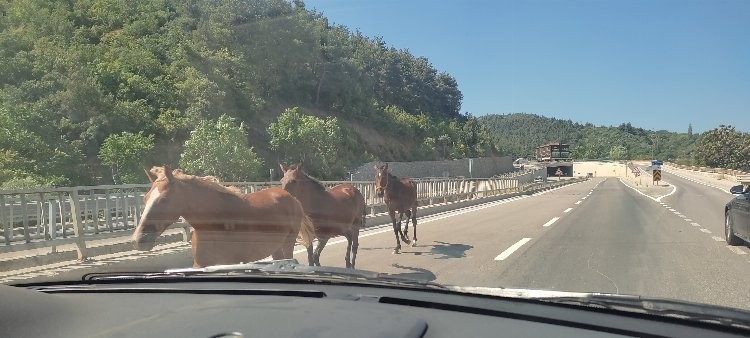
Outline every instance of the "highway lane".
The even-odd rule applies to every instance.
[[[655,201],[639,194],[622,184],[618,179],[611,178],[598,185],[593,181],[472,213],[469,217],[458,216],[444,222],[436,222],[423,228],[420,245],[400,255],[389,254],[394,241],[392,234],[370,238],[362,243],[360,249],[363,255],[356,264],[359,268],[393,273],[398,276],[427,279],[446,284],[495,287],[534,288],[567,291],[608,292],[680,299],[750,309],[750,297],[745,286],[750,279],[750,264],[747,257],[728,249],[725,242],[720,242]],[[331,246],[324,251],[322,261],[327,264],[342,262],[344,246]],[[502,260],[495,260],[505,251],[517,248]],[[550,227],[543,226],[556,217],[560,217]],[[698,205],[691,209],[700,212]]]
[[[677,191],[672,195],[664,198],[662,202],[684,215],[691,220],[689,222],[698,224],[720,238],[724,238],[724,205],[734,197],[726,191],[694,182],[683,178],[673,174],[668,171],[663,171],[663,178],[677,187]]]
[[[391,255],[395,241],[391,225],[378,226],[367,229],[360,234],[360,248],[356,267],[363,269],[371,269],[380,265],[367,263],[389,261],[397,265],[403,257],[421,255],[447,261],[451,258],[462,258],[460,252],[469,247],[454,240],[455,232],[463,232],[469,234],[458,238],[481,239],[494,241],[498,238],[492,229],[487,233],[477,233],[486,229],[472,229],[473,218],[477,217],[492,221],[498,217],[498,212],[493,210],[504,210],[499,213],[511,212],[515,214],[511,219],[523,221],[501,221],[507,217],[501,216],[500,226],[510,229],[512,234],[515,229],[525,227],[525,217],[537,222],[557,211],[551,209],[542,214],[534,213],[529,214],[528,210],[534,210],[536,205],[541,201],[565,197],[560,203],[568,204],[595,184],[591,180],[540,193],[535,196],[525,195],[489,203],[419,218],[418,230],[419,242],[416,248],[405,246],[403,255]],[[192,260],[188,244],[158,245],[153,252],[141,252],[131,251],[103,257],[97,257],[94,261],[80,263],[71,261],[39,269],[29,269],[22,271],[13,271],[12,275],[0,276],[0,281],[5,283],[38,281],[52,278],[63,280],[78,279],[83,273],[111,271],[136,272],[162,271],[169,268],[191,266]],[[322,265],[344,266],[344,246],[341,238],[334,238],[329,243],[321,258]],[[297,246],[295,258],[303,263],[307,263],[307,256],[303,248]],[[396,273],[404,273],[402,269],[384,269],[376,271]],[[441,228],[446,229],[434,236],[432,228]],[[495,246],[506,244],[501,241],[490,250],[495,255]],[[412,273],[403,276],[412,277],[418,276]],[[433,246],[435,240],[443,242]],[[508,207],[517,204],[521,207]],[[426,246],[428,240],[431,244]]]
[[[662,205],[628,188],[615,178],[597,178],[534,196],[524,196],[419,219],[418,232],[419,242],[416,247],[404,246],[402,254],[391,254],[395,241],[391,226],[375,227],[362,232],[357,268],[389,273],[395,276],[428,280],[454,285],[550,289],[555,290],[612,292],[681,299],[746,308],[750,307],[750,297],[744,286],[750,279],[750,258],[729,249],[725,243],[712,239],[717,233],[705,233]],[[112,271],[158,270],[190,265],[190,254],[185,244],[136,257],[114,257],[110,261],[85,263],[91,265],[70,271],[62,266],[55,278],[75,278],[86,272],[107,270]],[[700,222],[716,217],[702,210],[707,203],[720,204],[723,197],[706,192],[691,203],[689,195],[698,195],[688,185],[670,177],[679,190],[673,195],[662,200],[667,204],[697,214],[688,216]],[[345,246],[333,239],[320,258],[324,265],[344,266]],[[295,256],[302,264],[307,262],[306,253],[301,250]],[[686,196],[677,194],[682,189]]]

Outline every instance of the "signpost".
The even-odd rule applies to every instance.
[[[654,185],[658,185],[658,182],[661,181],[661,169],[654,169],[653,172],[653,179]]]

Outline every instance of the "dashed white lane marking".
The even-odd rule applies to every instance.
[[[523,238],[504,251],[499,255],[494,258],[494,260],[499,261],[505,260],[508,257],[522,246],[531,240],[531,238]]]
[[[710,230],[703,228],[698,229],[702,232],[709,234],[713,233]]]
[[[678,216],[684,219],[686,218],[686,216],[682,214],[679,214]]]
[[[579,205],[582,201],[583,200],[580,200],[574,203],[575,205]]]
[[[736,254],[741,255],[746,255],[747,253],[745,251],[738,247],[731,246],[727,246],[727,248]]]
[[[585,196],[581,199],[584,200],[588,197],[586,196]]]
[[[422,220],[418,223],[421,224],[427,223],[438,220],[495,206],[507,203],[512,201],[519,200],[536,196],[556,190],[569,187],[586,181],[579,182],[565,185],[538,193],[530,195],[524,195],[478,205],[459,209],[451,210],[441,213],[430,215],[428,219]],[[376,230],[358,235],[362,238],[393,231],[393,229],[389,224],[385,224],[383,229]],[[340,236],[335,239],[330,240],[327,244],[327,248],[329,246],[347,242],[344,236]],[[296,246],[300,249],[293,251],[294,255],[308,251],[304,247]],[[263,260],[271,260],[270,256]]]
[[[720,242],[724,241],[724,239],[720,237],[716,236],[712,236],[712,237],[715,241]]]
[[[559,217],[555,217],[553,218],[543,225],[543,227],[548,227],[550,226],[558,220],[561,218]]]
[[[692,222],[693,220],[689,218],[685,218],[684,221],[688,222]]]
[[[104,261],[100,261],[85,263],[74,263],[74,265],[65,262],[65,266],[55,270],[46,270],[34,273],[15,272],[4,278],[0,278],[0,282],[5,282],[30,278],[39,275],[47,275],[54,274],[59,271],[64,272],[89,267],[93,265],[107,265],[105,264],[140,259],[146,255],[151,256],[157,256],[161,254],[173,253],[190,249],[190,243],[177,243],[175,244],[167,244],[165,248],[158,253],[117,253],[118,258]],[[419,223],[422,224],[454,216],[479,210],[495,206],[544,194],[553,191],[586,182],[586,181],[568,184],[538,193],[530,195],[522,195],[468,207],[461,208],[438,213],[429,216]],[[374,226],[370,232],[362,233],[358,238],[368,237],[373,235],[392,231],[392,228],[387,225]],[[329,241],[328,246],[347,242],[341,236],[340,239]],[[306,248],[297,245],[294,254],[306,252]],[[270,256],[260,261],[270,260]],[[43,267],[37,267],[41,269],[46,269]]]
[[[695,222],[693,222],[690,224],[696,227],[700,227],[700,224]]]
[[[566,213],[570,212],[573,208],[571,207],[572,208],[568,208],[562,212]]]

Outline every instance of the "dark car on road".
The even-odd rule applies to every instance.
[[[730,191],[735,197],[725,205],[725,232],[726,242],[731,245],[736,245],[741,244],[742,240],[750,241],[750,185],[745,186],[738,185],[731,188]]]

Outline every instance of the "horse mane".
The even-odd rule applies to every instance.
[[[303,171],[300,172],[319,190],[322,191],[326,191],[325,185],[322,182],[316,178]]]
[[[193,182],[203,187],[220,193],[229,194],[238,197],[243,198],[245,194],[237,187],[233,186],[227,186],[221,185],[219,179],[214,176],[199,176],[186,174],[180,169],[174,169],[172,172],[173,176],[177,179],[184,182]],[[149,171],[161,178],[164,176],[164,167],[154,167]]]

